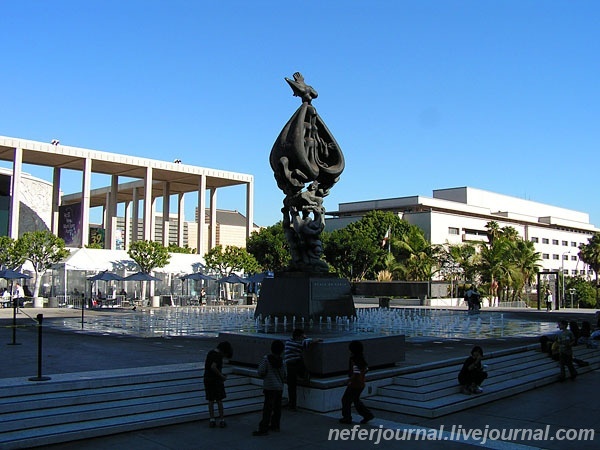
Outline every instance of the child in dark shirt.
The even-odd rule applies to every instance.
[[[204,379],[203,378],[206,397],[208,402],[209,418],[209,427],[213,428],[217,426],[214,413],[214,404],[217,403],[218,411],[220,420],[219,425],[222,429],[226,427],[226,423],[224,419],[223,403],[223,399],[226,398],[224,383],[226,376],[222,371],[223,367],[223,358],[231,358],[233,353],[232,345],[228,341],[223,341],[218,344],[216,348],[208,352],[205,362]]]
[[[474,346],[470,356],[465,361],[458,376],[458,380],[461,385],[461,392],[464,394],[478,394],[483,392],[480,386],[483,381],[487,378],[487,372],[485,372],[481,363],[483,356],[483,349],[479,346]]]

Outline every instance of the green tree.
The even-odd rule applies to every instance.
[[[64,240],[47,231],[25,232],[19,240],[19,244],[25,253],[26,259],[32,263],[35,274],[33,296],[38,298],[41,282],[41,278],[44,274],[52,265],[57,263],[68,257],[70,253],[65,247]]]
[[[569,305],[570,303],[571,296],[569,292],[570,289],[575,289],[575,292],[573,296],[574,306],[586,308],[594,308],[596,304],[595,282],[591,282],[580,276],[568,278],[566,282],[567,291],[565,300]]]
[[[323,233],[324,251],[325,259],[330,265],[331,269],[341,277],[347,278],[351,280],[362,280],[366,278],[372,279],[376,277],[377,272],[384,268],[384,260],[386,253],[382,248],[380,242],[364,235],[355,229],[347,227],[345,228]]]
[[[516,270],[519,276],[514,278],[517,280],[514,284],[514,297],[522,293],[523,289],[526,285],[531,285],[536,275],[539,271],[540,267],[541,254],[535,251],[535,247],[533,242],[518,238],[514,243],[511,254],[512,263],[517,270]]]
[[[247,241],[246,250],[253,255],[256,260],[263,270],[282,271],[289,265],[290,257],[289,246],[284,234],[282,222],[281,221],[276,224],[262,229],[259,231],[254,231]]]
[[[587,244],[583,244],[579,246],[579,259],[590,266],[595,273],[596,288],[596,308],[600,308],[600,304],[598,291],[598,287],[600,267],[600,234],[596,233],[589,239]]]
[[[223,277],[228,276],[234,272],[254,273],[260,270],[260,266],[255,258],[244,248],[233,246],[228,246],[224,248],[219,244],[206,253],[204,257],[206,266],[211,269],[219,273]]]
[[[161,243],[152,241],[146,241],[145,240],[132,242],[128,250],[128,255],[137,263],[140,268],[140,271],[149,274],[152,270],[166,266],[170,260],[170,256],[166,247],[164,247]]]
[[[194,249],[193,249],[186,245],[183,247],[181,247],[171,242],[167,248],[168,253],[189,254],[193,254],[195,253]]]
[[[398,273],[398,278],[402,280],[413,281],[429,281],[440,258],[438,258],[433,246],[429,242],[420,228],[413,225],[409,225],[408,231],[399,237],[393,236],[391,242],[392,253],[399,264],[395,268],[394,273]]]
[[[0,236],[0,266],[14,270],[19,270],[26,260],[26,255],[25,250],[23,247],[23,241],[15,240],[7,236]]]

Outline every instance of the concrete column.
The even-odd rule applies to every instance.
[[[202,256],[206,253],[206,249],[204,247],[205,236],[204,227],[205,220],[206,198],[205,192],[206,190],[206,176],[202,174],[199,178],[198,194],[198,198],[197,231],[197,254]]]
[[[60,189],[60,185],[61,169],[57,167],[53,171],[52,199],[51,226],[51,232],[56,235],[58,235],[59,219],[59,209],[61,204]]]
[[[147,166],[146,171],[144,179],[144,200],[143,223],[143,240],[149,241],[152,240],[152,227],[153,223],[152,217],[153,213],[152,188],[153,181],[152,176],[152,168]]]
[[[123,249],[128,250],[131,240],[130,236],[132,227],[131,226],[131,218],[132,202],[126,200],[124,210],[124,220],[123,243]]]
[[[8,235],[13,239],[19,239],[19,226],[20,204],[21,193],[20,192],[22,170],[23,148],[14,148],[12,183],[11,189],[10,210],[10,216]]]
[[[152,198],[151,207],[151,225],[150,232],[151,230],[150,238],[151,242],[156,240],[156,208],[157,198]]]
[[[92,158],[86,158],[83,162],[82,192],[81,206],[82,208],[82,248],[89,243],[90,208],[90,201],[92,162]]]
[[[163,214],[162,212],[163,220],[163,226],[162,230],[163,236],[163,246],[168,247],[169,243],[170,219],[170,182],[164,182],[163,187]]]
[[[132,197],[133,208],[132,209],[132,215],[131,236],[131,242],[137,241],[139,236],[139,188],[133,188]]]
[[[248,239],[253,231],[253,194],[254,182],[253,178],[246,186],[246,239]]]
[[[111,175],[111,187],[110,194],[108,198],[107,209],[106,236],[107,248],[114,250],[116,249],[116,239],[117,217],[118,186],[118,175]]]
[[[184,194],[180,193],[178,196],[178,205],[177,228],[177,245],[183,248],[184,244],[184,227],[185,221],[184,198]]]
[[[217,244],[217,219],[216,221],[217,213],[217,188],[211,188],[210,193],[210,209],[209,220],[210,240],[209,247],[210,249],[214,248]]]

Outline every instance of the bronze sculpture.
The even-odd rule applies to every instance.
[[[292,89],[294,94],[302,99],[302,103],[283,128],[274,144],[270,154],[270,162],[278,186],[285,195],[282,211],[284,232],[290,247],[291,257],[290,270],[297,271],[323,273],[329,270],[328,264],[322,260],[322,246],[320,235],[325,226],[323,200],[340,177],[345,165],[343,154],[335,139],[311,103],[318,95],[315,89],[305,83],[302,74],[295,72],[292,79],[285,78]]]

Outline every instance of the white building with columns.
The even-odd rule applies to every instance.
[[[352,202],[339,204],[338,211],[327,212],[326,229],[331,231],[358,220],[366,213],[373,210],[390,211],[412,224],[422,229],[427,239],[433,244],[457,244],[470,241],[487,241],[486,224],[491,221],[497,222],[500,227],[510,226],[516,229],[521,237],[534,243],[536,249],[542,256],[541,265],[542,271],[562,271],[567,275],[592,275],[592,271],[578,257],[579,245],[587,243],[589,238],[600,230],[590,223],[587,213],[536,202],[469,187],[457,187],[445,189],[434,190],[432,198],[418,195],[414,196]]]
[[[241,202],[245,203],[245,238],[256,228],[253,222],[253,199],[254,179],[252,175],[105,152],[64,145],[0,136],[0,160],[10,162],[10,196],[7,200],[6,211],[8,224],[7,235],[15,239],[22,233],[20,210],[26,198],[27,192],[23,190],[24,165],[44,166],[52,169],[51,198],[45,205],[49,210],[49,229],[58,236],[66,235],[69,241],[67,245],[73,247],[84,247],[90,243],[90,209],[96,207],[102,207],[104,212],[105,248],[113,250],[117,248],[117,212],[119,204],[125,213],[123,238],[127,241],[141,237],[145,240],[156,240],[156,200],[162,199],[162,211],[157,213],[162,220],[163,231],[160,236],[165,246],[173,243],[184,246],[184,195],[193,196],[197,210],[208,211],[208,226],[201,222],[196,223],[197,231],[192,234],[196,240],[194,247],[202,255],[217,243],[217,194],[219,189],[245,184],[245,197]],[[75,172],[80,178],[81,191],[63,195],[61,188],[61,178],[65,170],[72,176]],[[93,173],[110,177],[110,185],[93,190],[91,181]],[[177,226],[176,243],[169,240],[171,224],[174,220]],[[171,213],[171,207],[174,202],[176,213]],[[123,247],[127,248],[130,242],[125,242]]]

